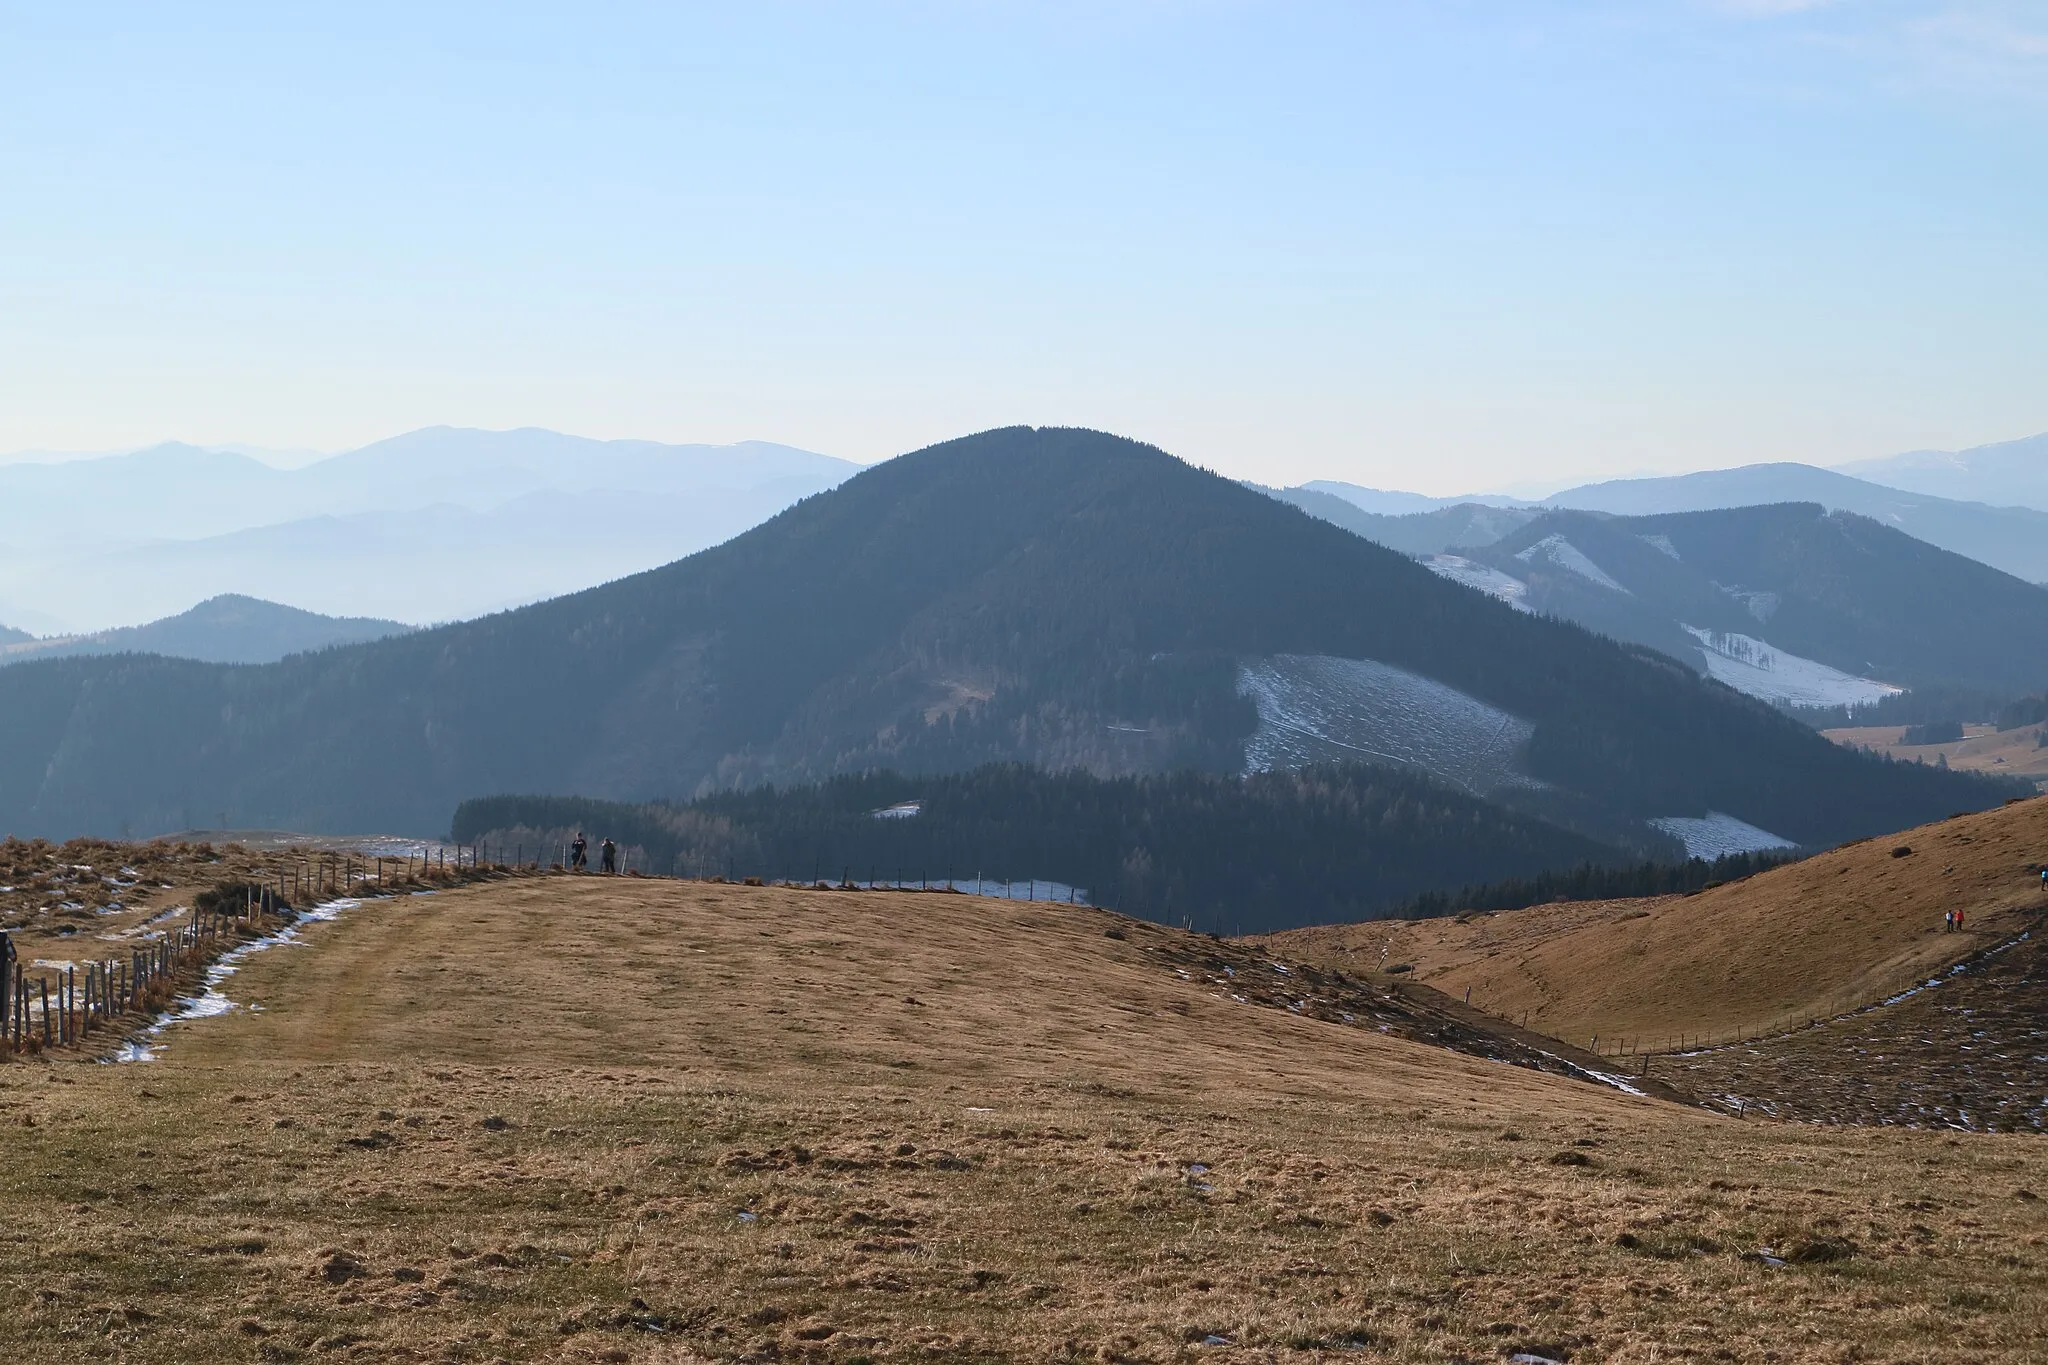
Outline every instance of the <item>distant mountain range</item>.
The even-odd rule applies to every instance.
[[[1749,694],[1797,706],[1868,705],[1895,688],[1956,688],[2009,697],[2048,687],[2048,592],[1964,557],[1935,548],[1871,519],[1810,504],[1785,504],[1646,517],[1614,517],[1578,511],[1546,512],[1487,547],[1425,558],[1430,568],[1519,605],[1571,619],[1615,638],[1643,643],[1686,661]]]
[[[42,659],[125,653],[153,654],[207,662],[238,664],[270,663],[297,653],[384,638],[413,629],[399,622],[366,618],[332,618],[240,595],[224,595],[207,600],[183,613],[138,627],[120,628],[84,636],[38,638],[0,627],[0,667]]]
[[[2023,439],[1957,451],[1921,451],[1836,466],[1839,472],[1906,491],[2004,506],[2021,506],[2048,511],[2048,433]]]
[[[1017,428],[966,438],[885,462],[711,550],[598,588],[479,620],[242,668],[134,656],[53,660],[0,670],[0,827],[18,832],[188,828],[193,800],[237,823],[322,831],[442,830],[463,798],[518,791],[639,801],[892,768],[914,775],[1011,762],[1109,775],[1196,769],[1219,774],[1365,760],[1392,765],[1643,853],[1674,853],[1698,839],[1826,844],[1996,802],[2007,788],[1961,774],[1883,762],[1832,745],[1785,716],[1653,653],[1471,593],[1405,557],[1139,443],[1083,431]]]
[[[494,432],[438,427],[417,431],[295,469],[279,469],[240,454],[172,444],[126,455],[64,462],[0,464],[0,618],[43,634],[72,634],[148,620],[222,593],[242,593],[341,616],[371,615],[420,622],[466,617],[579,589],[674,559],[728,538],[806,496],[831,488],[859,467],[848,462],[779,445],[677,446],[641,441],[597,441],[534,429]]]
[[[1368,537],[1411,553],[1434,553],[1482,543],[1485,528],[1526,524],[1544,511],[1565,508],[1639,516],[1785,503],[1810,503],[1871,518],[1930,544],[1968,557],[2035,584],[2048,580],[2048,512],[2025,507],[1999,507],[1903,491],[1825,469],[1799,464],[1763,464],[1677,476],[1610,481],[1565,490],[1539,504],[1489,497],[1432,501],[1439,505],[1400,516],[1388,515],[1389,494],[1325,480],[1280,492],[1280,496]],[[1355,515],[1330,507],[1327,498],[1339,500],[1355,510]]]

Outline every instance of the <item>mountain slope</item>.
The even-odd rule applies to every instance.
[[[1310,929],[1277,937],[1276,949],[1341,967],[1410,961],[1418,979],[1460,996],[1464,991],[1555,1036],[1712,1034],[1789,1016],[1823,1016],[1880,998],[1909,980],[2039,923],[2048,906],[2040,892],[2041,849],[2048,846],[2048,799],[2044,797],[1839,849],[1691,896],[1547,906],[1451,920]],[[1965,911],[1965,934],[1942,933],[1944,911]]]
[[[1548,513],[1490,547],[1464,551],[1461,557],[1521,582],[1518,600],[1621,639],[1639,642],[1694,663],[1742,690],[1810,705],[1874,701],[1882,691],[1858,678],[1911,688],[1959,687],[2005,696],[2035,691],[2048,681],[2048,593],[1967,557],[1942,550],[1867,518],[1806,503],[1630,518],[1571,512]],[[1435,560],[1432,566],[1449,575],[1463,572],[1456,561]]]
[[[2048,433],[1959,451],[1919,451],[1836,466],[1838,472],[1910,492],[2004,506],[2020,506],[2048,512]]]
[[[1542,514],[1539,510],[1497,507],[1477,502],[1462,502],[1435,509],[1397,514],[1382,514],[1364,510],[1347,499],[1308,485],[1294,488],[1261,490],[1306,512],[1387,547],[1415,556],[1490,545]]]
[[[1300,486],[1298,490],[1335,498],[1372,516],[1397,517],[1444,510],[1463,504],[1472,504],[1507,509],[1537,506],[1531,502],[1502,495],[1481,494],[1452,497],[1436,497],[1406,492],[1368,488],[1336,480],[1314,480]]]
[[[383,638],[412,629],[400,622],[367,618],[334,618],[240,595],[222,595],[203,602],[183,613],[138,627],[121,628],[87,636],[38,640],[28,637],[0,648],[0,666],[40,659],[123,653],[144,653],[216,663],[254,664],[272,662],[292,654]]]
[[[1660,478],[1611,481],[1563,491],[1546,500],[1547,506],[1636,516],[1701,511],[1790,502],[1808,502],[1869,517],[1933,545],[1969,557],[2033,583],[2048,579],[2048,513],[2025,508],[1996,507],[1901,491],[1812,466],[1778,463]]]
[[[1527,780],[1634,819],[1727,812],[1801,844],[1827,843],[1995,800],[1997,789],[1959,775],[1880,762],[1833,747],[1788,719],[1663,659],[1509,608],[1439,579],[1411,560],[1137,443],[1085,431],[1015,428],[962,439],[889,461],[709,552],[589,591],[481,620],[245,670],[141,658],[55,661],[0,671],[0,825],[16,828],[185,828],[193,805],[242,825],[439,830],[464,797],[527,790],[636,800],[890,766],[914,772],[959,770],[1002,759],[1107,773],[1243,767],[1246,741],[1268,720],[1239,689],[1242,668],[1284,657],[1375,661],[1375,681],[1407,677],[1528,727],[1517,760]]]

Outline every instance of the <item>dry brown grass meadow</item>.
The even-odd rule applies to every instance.
[[[1208,941],[1086,910],[935,894],[845,893],[555,875],[372,901],[248,962],[227,988],[243,1009],[171,1026],[160,1061],[125,1066],[45,1059],[0,1065],[0,1359],[170,1362],[286,1360],[1457,1361],[2025,1361],[2042,1359],[2048,1310],[2048,1156],[2038,1139],[1738,1121],[1233,998],[1182,965]]]
[[[2048,918],[2037,869],[2048,859],[2048,797],[2035,799],[1846,847],[1697,894],[1645,900],[1547,905],[1504,913],[1407,922],[1386,921],[1294,931],[1264,940],[1277,952],[1359,970],[1410,964],[1415,979],[1504,1016],[1527,1017],[1530,1027],[1586,1045],[1593,1039],[1639,1038],[1661,1047],[1683,1036],[1720,1035],[1772,1022],[1824,1018],[1881,997],[1977,948],[1987,948]],[[1949,909],[1965,910],[1965,933],[1945,933],[1942,916]]]

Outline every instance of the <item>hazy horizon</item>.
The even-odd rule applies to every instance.
[[[286,451],[341,450],[430,423],[721,443],[761,436],[865,463],[967,432],[1016,423],[1082,425],[1134,435],[1226,473],[1278,485],[1319,477],[1440,494],[1784,460],[1830,465],[1917,449],[1959,449],[2048,429],[2048,181],[2048,32],[2036,6],[2008,0],[1661,0],[1516,6],[1122,1],[1112,4],[601,6],[567,12],[375,5],[313,15],[248,5],[13,12],[0,54],[0,110],[19,131],[0,152],[17,211],[0,223],[0,449],[134,449],[165,436]]]
[[[1640,467],[1577,476],[1567,473],[1526,476],[1514,482],[1482,487],[1430,488],[1405,484],[1357,485],[1379,491],[1419,493],[1428,496],[1501,496],[1539,500],[1573,488],[1591,484],[1736,469],[1762,461],[1742,460],[1693,468]],[[281,471],[295,471],[363,447],[318,451],[301,449],[279,450],[232,442],[208,443],[169,438],[111,450],[44,450],[0,451],[0,466],[35,463],[63,463],[120,457],[166,446],[187,446],[210,451],[239,454]],[[556,434],[592,440],[644,441],[681,447],[758,444],[777,445],[851,462],[865,467],[906,452],[894,452],[879,459],[861,460],[766,437],[744,437],[729,443],[646,437],[595,438],[576,432],[555,432],[549,428],[537,428]],[[1851,467],[1901,455],[1955,452],[1894,450],[1845,460],[1832,467],[1866,478]],[[421,431],[450,427],[454,424],[437,423],[407,432],[393,432],[369,442],[365,446]],[[1358,482],[1315,473],[1296,482]],[[1138,439],[1147,439],[1140,433],[1117,432]],[[453,428],[459,430],[492,430],[487,428]]]

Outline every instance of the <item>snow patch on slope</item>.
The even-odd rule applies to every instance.
[[[1705,818],[1667,817],[1652,819],[1648,824],[1683,842],[1688,856],[1711,861],[1721,857],[1742,853],[1792,849],[1796,846],[1789,841],[1725,813],[1710,811]]]
[[[1522,611],[1532,611],[1526,600],[1528,586],[1510,575],[1462,556],[1447,554],[1435,554],[1422,557],[1424,566],[1440,576],[1496,598]]]
[[[1378,762],[1416,769],[1481,795],[1507,785],[1536,785],[1516,770],[1515,757],[1534,732],[1532,724],[1437,681],[1380,662],[1323,656],[1279,655],[1242,662],[1238,689],[1256,705],[1260,723],[1246,745],[1248,771],[1283,770],[1330,762]]]
[[[1643,541],[1675,561],[1682,561],[1681,555],[1669,537],[1663,534],[1647,534],[1639,537]]]
[[[1812,660],[1779,651],[1762,640],[1739,633],[1715,631],[1686,626],[1686,631],[1699,641],[1710,676],[1744,693],[1769,702],[1797,706],[1866,705],[1904,691],[1898,687],[1849,674]]]
[[[1554,565],[1607,589],[1625,595],[1632,595],[1628,589],[1610,576],[1561,534],[1553,534],[1527,547],[1516,555],[1517,559],[1534,564],[1540,559],[1546,559]]]

